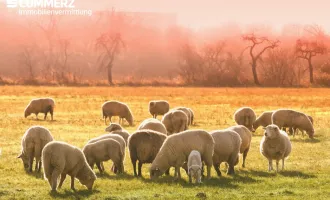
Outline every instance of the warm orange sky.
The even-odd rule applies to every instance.
[[[194,28],[214,26],[222,23],[235,22],[239,24],[251,24],[266,23],[276,27],[280,27],[284,24],[289,24],[293,23],[304,24],[316,23],[322,26],[328,31],[330,31],[330,4],[329,0],[242,0],[158,0],[75,0],[76,7],[92,8],[93,10],[98,9],[104,9],[114,7],[121,10],[138,11],[165,12],[173,12],[178,14],[178,19],[179,23]]]

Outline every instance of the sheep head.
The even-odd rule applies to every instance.
[[[24,168],[28,168],[29,166],[29,160],[26,154],[22,152],[17,158],[21,158],[23,162]]]
[[[280,133],[279,127],[277,125],[273,124],[269,125],[265,128],[265,130],[264,134],[266,138],[271,139],[277,138],[277,137]]]
[[[158,167],[152,168],[154,167],[151,167],[150,172],[150,177],[151,179],[155,179],[162,175],[164,172],[162,172]]]
[[[110,123],[110,124],[105,130],[106,132],[121,131],[122,131],[122,128],[120,124],[114,123]]]

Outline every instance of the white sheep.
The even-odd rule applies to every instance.
[[[156,131],[164,134],[167,135],[167,131],[165,125],[158,120],[159,119],[150,118],[145,120],[138,126],[137,130],[148,129]]]
[[[188,118],[186,114],[182,111],[178,110],[172,110],[170,111],[164,115],[161,122],[165,125],[167,132],[168,135],[175,134],[173,133],[178,133],[184,131],[188,129]]]
[[[18,158],[21,158],[26,169],[27,167],[29,172],[32,172],[32,168],[34,159],[34,157],[36,161],[35,170],[36,171],[40,172],[41,166],[41,158],[42,150],[46,144],[54,140],[50,132],[47,128],[40,126],[32,126],[27,130],[23,136],[21,143],[22,150]]]
[[[55,101],[51,98],[37,98],[39,99],[34,99],[30,101],[30,102],[25,109],[24,114],[25,118],[26,118],[33,113],[35,114],[37,119],[38,119],[38,114],[40,113],[44,113],[44,120],[46,120],[48,112],[49,112],[51,116],[51,120],[53,120],[53,114],[55,105]]]
[[[201,183],[201,179],[202,169],[203,168],[202,163],[201,156],[199,152],[195,150],[192,150],[188,157],[187,167],[188,167],[189,182],[192,183],[192,177],[194,177],[196,181],[196,183]]]
[[[149,110],[150,114],[154,117],[152,118],[157,118],[157,115],[163,115],[168,112],[170,107],[168,102],[164,100],[154,100],[149,102]]]
[[[88,164],[84,155],[82,151],[78,148],[64,142],[52,141],[47,144],[44,148],[42,152],[42,162],[44,170],[44,178],[47,179],[51,187],[52,191],[56,191],[57,186],[57,182],[59,175],[61,178],[58,186],[60,189],[67,175],[71,176],[71,189],[75,191],[74,183],[75,177],[79,180],[81,184],[85,185],[90,191],[97,177],[91,168]]]
[[[284,127],[290,127],[299,129],[301,132],[306,131],[310,138],[314,138],[314,129],[313,125],[311,121],[306,114],[296,111],[288,109],[280,109],[273,112],[272,117],[272,123],[277,125],[280,129]]]
[[[243,161],[242,166],[244,169],[245,165],[245,161],[250,148],[252,137],[252,135],[248,128],[242,125],[236,125],[231,127],[227,129],[230,130],[237,132],[241,138],[242,142],[240,148],[240,153],[243,154]]]
[[[284,131],[280,130],[278,126],[274,124],[270,124],[272,125],[268,125],[265,129],[265,132],[260,143],[260,153],[267,158],[269,162],[268,169],[269,171],[273,170],[272,160],[276,160],[276,169],[277,173],[279,171],[278,167],[280,159],[281,161],[282,159],[282,170],[284,170],[284,160],[288,157],[291,152],[291,144],[290,140],[288,136]]]
[[[126,119],[130,126],[133,126],[133,117],[132,113],[127,104],[117,101],[106,101],[102,106],[102,112],[105,123],[108,116],[110,120],[110,122],[112,122],[111,118],[113,117],[111,116],[119,116],[119,125],[121,121],[123,124],[123,119]]]
[[[239,125],[243,125],[249,129],[250,131],[254,132],[255,130],[253,128],[253,123],[254,123],[256,119],[256,115],[252,108],[248,107],[243,107],[239,109],[234,113],[234,118],[235,122]]]
[[[152,164],[150,170],[150,175],[151,179],[156,178],[160,176],[171,167],[175,167],[175,178],[181,178],[180,169],[184,163],[188,161],[188,157],[191,151],[196,150],[200,152],[202,160],[207,167],[207,177],[209,180],[211,171],[212,161],[212,157],[214,150],[214,141],[212,137],[208,132],[201,130],[187,130],[167,137]]]
[[[213,164],[214,168],[216,171],[218,176],[221,176],[221,173],[219,169],[221,163],[224,162],[228,163],[229,166],[227,174],[231,175],[235,173],[234,168],[234,166],[238,164],[239,160],[239,155],[241,143],[242,143],[239,134],[234,131],[230,130],[218,130],[210,132],[214,140],[215,144],[214,149],[213,160]]]

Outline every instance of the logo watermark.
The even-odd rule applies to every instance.
[[[7,8],[18,9],[17,13],[20,15],[74,15],[91,16],[92,14],[92,10],[90,9],[76,9],[75,4],[75,0],[6,0],[7,4]]]

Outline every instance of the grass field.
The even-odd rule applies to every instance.
[[[54,87],[42,87],[2,86],[0,90],[0,147],[2,151],[0,158],[0,199],[49,199],[53,198],[78,199],[187,199],[196,199],[196,193],[205,193],[208,199],[330,199],[330,153],[329,149],[330,145],[330,89],[276,89],[242,88],[238,89],[228,88],[166,88],[160,87],[124,88],[90,87],[86,88]],[[150,165],[144,165],[143,170],[144,178],[135,178],[132,174],[132,167],[128,154],[125,160],[125,175],[115,175],[109,171],[110,162],[106,163],[106,173],[101,176],[95,168],[98,178],[95,183],[93,192],[89,192],[77,180],[76,185],[78,192],[74,193],[70,188],[70,178],[66,179],[62,188],[55,194],[50,194],[50,187],[41,174],[29,174],[24,171],[22,161],[16,158],[20,151],[20,144],[21,138],[27,128],[33,125],[41,125],[47,127],[52,133],[55,139],[67,142],[82,148],[89,139],[104,133],[105,126],[101,116],[101,104],[107,100],[119,100],[127,103],[133,112],[135,127],[125,127],[130,133],[134,132],[141,121],[150,117],[148,110],[148,100],[163,99],[170,101],[171,107],[180,106],[191,107],[195,112],[195,125],[189,128],[211,130],[221,129],[234,125],[233,114],[236,109],[242,106],[251,106],[258,115],[264,111],[280,108],[290,108],[302,111],[313,116],[315,124],[315,141],[299,135],[291,139],[293,147],[292,153],[286,163],[286,168],[284,172],[276,173],[267,171],[268,164],[266,159],[260,155],[259,148],[262,132],[260,127],[253,137],[251,148],[247,158],[246,168],[241,168],[241,160],[236,169],[236,175],[232,177],[224,175],[220,178],[216,177],[216,172],[212,169],[212,179],[204,182],[200,185],[192,185],[188,183],[186,174],[182,172],[184,180],[174,181],[172,177],[162,177],[156,181],[150,181],[148,170]],[[36,120],[34,115],[26,119],[22,116],[24,109],[32,98],[48,96],[54,98],[56,102],[54,121]],[[225,171],[224,165],[221,171]]]

